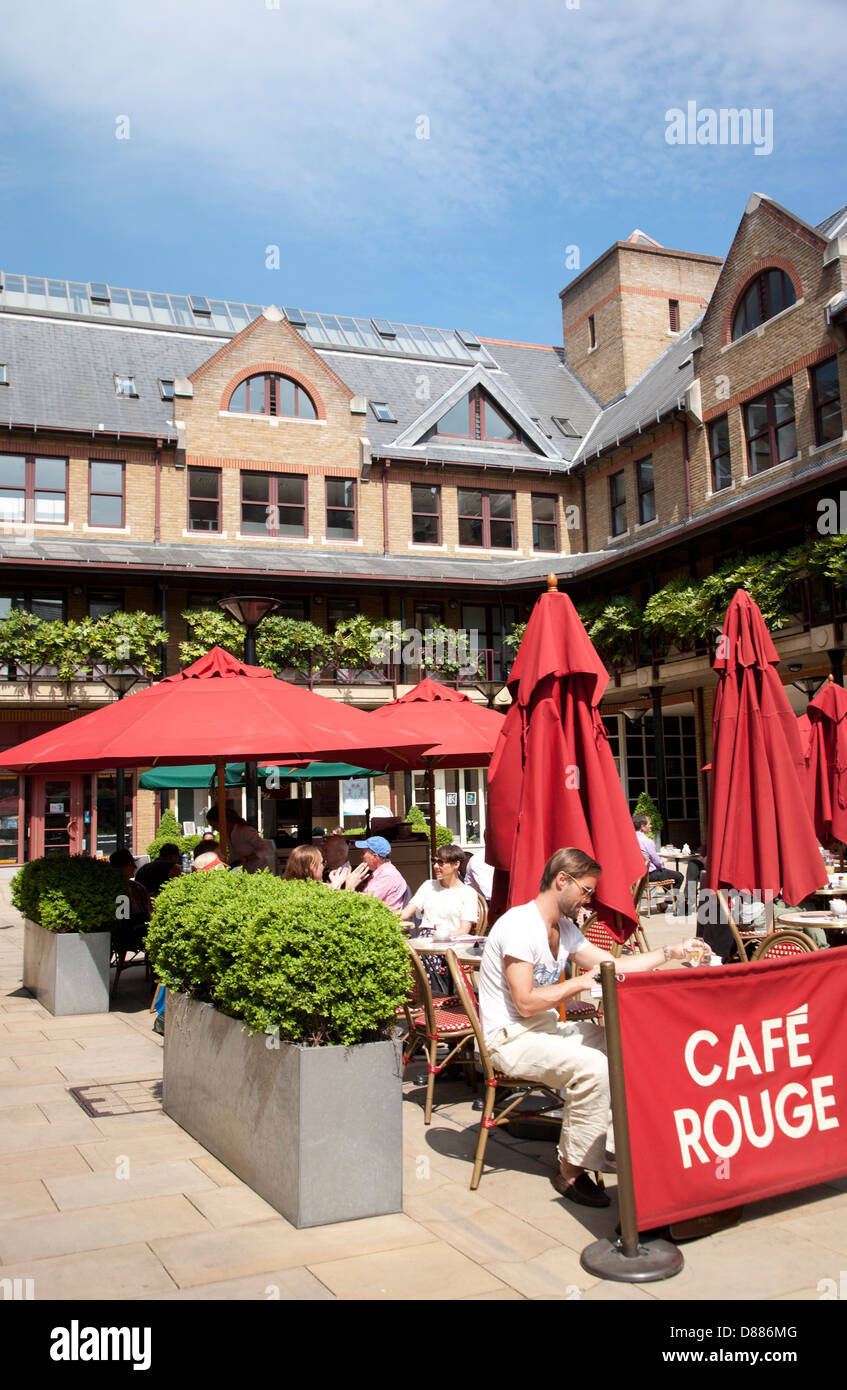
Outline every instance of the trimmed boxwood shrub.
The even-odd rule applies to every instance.
[[[162,846],[169,843],[178,845],[181,853],[187,852],[191,853],[196,845],[203,838],[201,834],[196,834],[184,836],[173,812],[168,808],[162,814],[155,838],[147,847],[147,852],[151,860],[157,859]]]
[[[25,865],[15,876],[11,884],[12,901],[22,915],[48,930],[61,933],[75,932],[84,933],[111,929],[119,918],[119,906],[127,898],[127,885],[123,875],[106,860],[95,860],[83,854],[67,857],[53,856],[36,859]]]
[[[246,1022],[251,1032],[278,1033],[279,1039],[305,1045],[352,1045],[389,1036],[396,1010],[408,994],[410,979],[408,953],[396,915],[377,899],[312,882],[284,881],[266,872],[252,875],[211,871],[168,881],[158,895],[145,946],[158,978],[167,986],[215,1005],[228,1015]]]

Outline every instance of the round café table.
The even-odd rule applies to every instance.
[[[783,914],[775,925],[776,929],[785,928],[802,931],[809,926],[823,930],[828,939],[832,938],[831,944],[838,945],[847,943],[847,917],[840,917],[829,911],[798,911]]]

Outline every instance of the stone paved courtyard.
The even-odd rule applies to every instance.
[[[559,1200],[549,1182],[555,1151],[550,1143],[519,1141],[500,1131],[491,1135],[480,1189],[468,1189],[478,1116],[463,1080],[438,1082],[432,1125],[423,1126],[421,1064],[409,1066],[404,1091],[405,1169],[403,1214],[297,1231],[157,1108],[98,1117],[81,1109],[69,1089],[103,1083],[153,1081],[161,1075],[162,1040],[154,1035],[141,971],[126,973],[111,1014],[56,1019],[21,989],[22,926],[3,884],[0,911],[0,1279],[33,1279],[35,1299],[354,1299],[817,1300],[819,1283],[847,1269],[847,1178],[747,1207],[739,1226],[684,1246],[685,1269],[671,1281],[638,1287],[601,1283],[580,1269],[579,1253],[593,1238],[613,1233],[618,1204],[598,1213]],[[647,925],[652,945],[680,934],[656,918]],[[129,1092],[130,1101],[156,1094],[150,1086]]]

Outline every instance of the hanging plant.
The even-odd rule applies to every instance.
[[[758,606],[769,630],[778,630],[789,622],[791,615],[791,597],[789,580],[783,558],[776,552],[748,557],[734,557],[724,562],[714,574],[703,580],[701,586],[706,610],[712,631],[719,631],[722,626],[727,608],[735,592],[740,588],[744,589]]]
[[[632,636],[642,628],[642,611],[632,596],[620,595],[606,602],[588,630],[590,639],[602,657],[614,665],[622,664],[632,656]]]
[[[515,655],[519,649],[528,625],[527,622],[515,623],[503,639],[503,645],[509,649]]]
[[[710,618],[701,585],[681,576],[670,581],[650,597],[644,609],[644,631],[648,636],[655,637],[662,643],[668,645],[673,644],[683,649],[705,640],[709,634]]]
[[[809,546],[806,556],[806,566],[809,574],[814,577],[830,579],[837,587],[847,587],[847,534],[834,534],[820,537]]]

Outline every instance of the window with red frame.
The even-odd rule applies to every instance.
[[[732,485],[732,475],[730,449],[730,438],[728,416],[725,415],[709,424],[709,438],[712,478],[712,491],[716,492]]]
[[[621,535],[627,529],[626,514],[625,472],[621,470],[611,476],[609,480],[610,496],[610,510],[611,536]]]
[[[514,494],[507,492],[492,492],[459,488],[458,493],[459,545],[495,549],[515,549]]]
[[[417,544],[430,544],[437,545],[441,543],[441,491],[438,485],[411,484],[412,541]]]
[[[477,387],[459,401],[437,422],[434,432],[439,435],[448,435],[479,440],[515,440],[520,437],[519,432],[513,424],[494,404],[482,389]]]
[[[228,409],[232,413],[313,419],[317,419],[317,412],[313,402],[306,390],[293,380],[280,374],[255,374],[239,384],[230,397]]]
[[[555,495],[532,494],[531,501],[533,547],[534,551],[558,552],[560,547],[559,542],[558,499]]]
[[[272,474],[245,471],[241,472],[241,534],[302,537],[306,535],[306,477],[298,475]]]
[[[188,530],[200,532],[221,532],[220,516],[221,476],[220,470],[201,468],[188,468]]]
[[[751,476],[762,472],[778,463],[794,457],[797,453],[797,447],[793,385],[790,381],[744,405],[748,458],[748,469]]]
[[[38,523],[58,525],[67,523],[67,459],[23,454],[0,454],[0,522],[21,524]]]
[[[355,540],[357,527],[356,508],[356,483],[354,479],[328,478],[326,482],[326,539]]]
[[[794,287],[788,275],[781,269],[765,270],[751,282],[745,291],[734,314],[731,335],[734,341],[797,302]]]
[[[655,519],[656,515],[654,471],[652,455],[636,462],[636,472],[639,524],[644,524]]]
[[[815,426],[816,445],[820,446],[841,438],[843,430],[837,357],[832,357],[811,370]]]
[[[98,527],[123,528],[125,521],[125,472],[123,462],[108,462],[89,460],[89,525]]]

